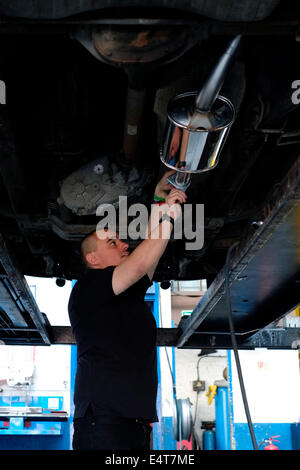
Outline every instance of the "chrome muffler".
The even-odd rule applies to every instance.
[[[174,187],[185,191],[190,183],[190,175],[209,171],[215,168],[218,163],[220,154],[235,117],[235,109],[230,100],[218,94],[223,84],[228,70],[237,51],[241,37],[240,35],[232,40],[218,62],[209,78],[200,92],[195,91],[181,94],[175,97],[169,102],[167,123],[163,145],[161,149],[161,160],[168,168],[176,170],[176,174],[172,175],[168,180]]]

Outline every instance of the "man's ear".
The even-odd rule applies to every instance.
[[[93,252],[91,252],[86,254],[86,258],[87,262],[91,265],[93,265],[97,264],[98,260],[96,254]]]

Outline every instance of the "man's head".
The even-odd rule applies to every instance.
[[[84,264],[91,269],[103,269],[109,266],[117,266],[125,260],[128,255],[128,244],[120,240],[117,233],[107,229],[96,231],[86,236],[81,244],[81,254]]]

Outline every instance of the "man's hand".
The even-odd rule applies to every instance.
[[[186,193],[181,190],[173,188],[170,192],[166,198],[166,211],[175,221],[181,214],[181,208],[180,204],[185,203],[187,198]]]
[[[186,194],[181,190],[173,188],[167,196],[166,198],[166,202],[159,206],[157,205],[153,205],[152,208],[148,224],[148,238],[157,238],[158,236],[156,232],[159,226],[159,221],[163,214],[167,214],[175,220],[179,218],[182,213],[181,204],[186,202]]]
[[[170,183],[167,182],[167,180],[172,174],[176,173],[176,170],[171,170],[167,172],[166,172],[157,184],[155,190],[155,195],[161,198],[166,198],[169,192],[174,186]]]
[[[187,202],[186,201],[187,197],[185,192],[179,189],[173,188],[167,196],[166,198],[166,202],[168,205],[172,205],[178,203],[178,204]]]

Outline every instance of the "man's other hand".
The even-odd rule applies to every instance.
[[[176,170],[172,170],[166,172],[157,184],[155,190],[154,194],[159,197],[162,198],[166,199],[167,196],[169,192],[174,186],[170,183],[167,182],[167,180],[172,174],[176,173]]]

